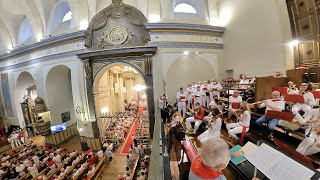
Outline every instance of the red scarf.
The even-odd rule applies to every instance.
[[[239,96],[232,95],[232,97],[237,98]]]
[[[193,161],[191,167],[191,171],[196,175],[204,179],[214,179],[224,175],[221,172],[217,172],[213,170],[209,167],[203,164],[203,163],[200,156],[197,156]]]

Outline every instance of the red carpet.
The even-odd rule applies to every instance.
[[[131,136],[132,138],[132,134],[136,136],[136,130],[138,126],[139,120],[140,119],[136,119],[133,124],[128,134],[123,146],[122,147],[122,148],[119,153],[119,155],[125,155],[129,154],[130,145],[133,144],[132,140]]]

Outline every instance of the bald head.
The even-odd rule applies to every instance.
[[[280,92],[278,91],[273,91],[272,94],[272,99],[275,99],[280,98]]]

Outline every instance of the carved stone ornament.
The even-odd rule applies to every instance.
[[[35,105],[33,109],[32,107],[32,112],[36,114],[41,113],[48,111],[47,107],[46,107],[42,98],[38,97],[35,99]]]
[[[88,28],[86,34],[85,46],[93,50],[98,50],[117,47],[135,46],[144,45],[150,40],[150,36],[144,24],[148,22],[146,17],[139,10],[132,6],[123,3],[122,0],[112,0],[112,4],[95,15],[90,23]]]

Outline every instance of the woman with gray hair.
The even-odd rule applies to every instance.
[[[199,155],[193,160],[190,171],[189,175],[189,179],[192,180],[201,180],[205,179],[214,180],[226,180],[226,178],[221,171],[226,168],[231,158],[232,157],[236,157],[243,154],[242,153],[241,151],[234,152],[236,153],[230,155],[229,148],[228,144],[222,139],[220,138],[207,138],[201,145],[201,150]]]

